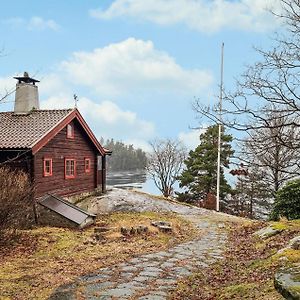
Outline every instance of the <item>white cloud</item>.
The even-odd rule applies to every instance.
[[[178,136],[179,141],[181,141],[189,150],[193,150],[199,145],[200,141],[200,135],[205,132],[205,128],[203,129],[198,129],[192,130],[188,132],[180,132]]]
[[[154,137],[155,129],[153,123],[141,119],[133,112],[127,110],[123,110],[117,105],[111,101],[104,101],[100,103],[96,103],[87,98],[80,98],[78,105],[79,110],[87,121],[91,126],[95,134],[98,138],[102,137],[107,138],[113,138],[131,143],[136,147],[143,147],[145,150],[145,141]],[[53,109],[74,107],[74,100],[70,97],[64,94],[61,94],[54,97],[51,97],[41,103],[42,108]]]
[[[34,16],[36,17],[32,17],[28,22],[28,24],[27,26],[29,30],[41,30],[50,29],[55,31],[59,30],[60,26],[53,20],[52,19],[48,20],[44,20],[43,18]]]
[[[111,19],[117,17],[130,17],[155,23],[161,25],[166,25],[183,24],[191,29],[206,33],[215,32],[225,28],[252,31],[266,31],[272,29],[279,24],[274,19],[274,18],[269,12],[270,9],[281,10],[280,0],[238,0],[234,1],[230,0],[146,0],[142,1],[138,0],[115,0],[106,10],[100,9],[95,9],[90,11],[90,16],[101,19]]]
[[[212,82],[212,75],[207,71],[199,69],[188,70],[183,68],[175,62],[175,59],[164,52],[156,49],[151,41],[146,41],[130,38],[119,43],[111,44],[103,48],[98,48],[91,52],[77,52],[68,60],[63,62],[61,66],[61,70],[67,73],[68,79],[74,83],[89,86],[96,90],[99,94],[111,97],[133,91],[154,92],[162,93],[167,91],[169,93],[187,92],[193,95],[197,94],[202,90],[208,87]]]
[[[35,31],[40,31],[48,29],[55,31],[59,31],[60,27],[53,19],[46,20],[38,16],[34,16],[27,20],[23,18],[17,17],[11,18],[4,20],[4,24],[5,23],[15,28],[22,27],[28,29],[26,30]]]
[[[47,95],[49,96],[57,94],[63,92],[66,94],[72,94],[70,87],[62,77],[57,73],[50,73],[37,78],[40,80],[39,86],[39,90],[43,95]]]

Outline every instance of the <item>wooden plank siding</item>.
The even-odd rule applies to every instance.
[[[69,195],[93,191],[97,186],[97,155],[100,154],[85,132],[77,120],[75,118],[71,123],[74,127],[74,138],[67,138],[67,129],[65,127],[41,149],[34,155],[34,172],[36,197],[39,197],[49,192],[59,195]],[[76,165],[75,178],[65,179],[65,159],[67,158],[76,160]],[[43,162],[44,158],[52,158],[52,176],[44,176],[43,169]],[[85,173],[85,158],[89,158],[91,163],[90,173]]]

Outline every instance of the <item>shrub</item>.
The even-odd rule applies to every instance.
[[[6,167],[1,167],[0,170],[0,232],[6,229],[14,229],[21,228],[27,225],[32,222],[33,218],[33,200],[32,186],[29,178],[24,172],[20,171],[13,171]]]
[[[294,219],[300,219],[300,178],[289,182],[282,188],[277,192],[273,208],[270,217],[271,220],[279,220],[280,216],[288,218],[289,220]]]

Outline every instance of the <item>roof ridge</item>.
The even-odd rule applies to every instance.
[[[54,111],[72,111],[76,109],[77,108],[65,108],[63,109],[41,109],[33,110],[26,114],[21,114],[25,116],[27,115],[31,115],[29,114],[37,112]],[[5,112],[0,112],[1,113],[14,114],[14,111],[7,111]]]

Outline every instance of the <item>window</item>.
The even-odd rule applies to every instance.
[[[65,177],[66,179],[75,178],[76,174],[76,163],[75,159],[65,159]]]
[[[90,173],[91,169],[91,162],[90,158],[85,158],[84,163],[85,174],[86,173]]]
[[[51,176],[52,176],[52,159],[50,158],[44,158],[43,165],[43,175],[44,177]]]
[[[67,138],[74,138],[74,128],[73,124],[68,124],[67,127]]]

